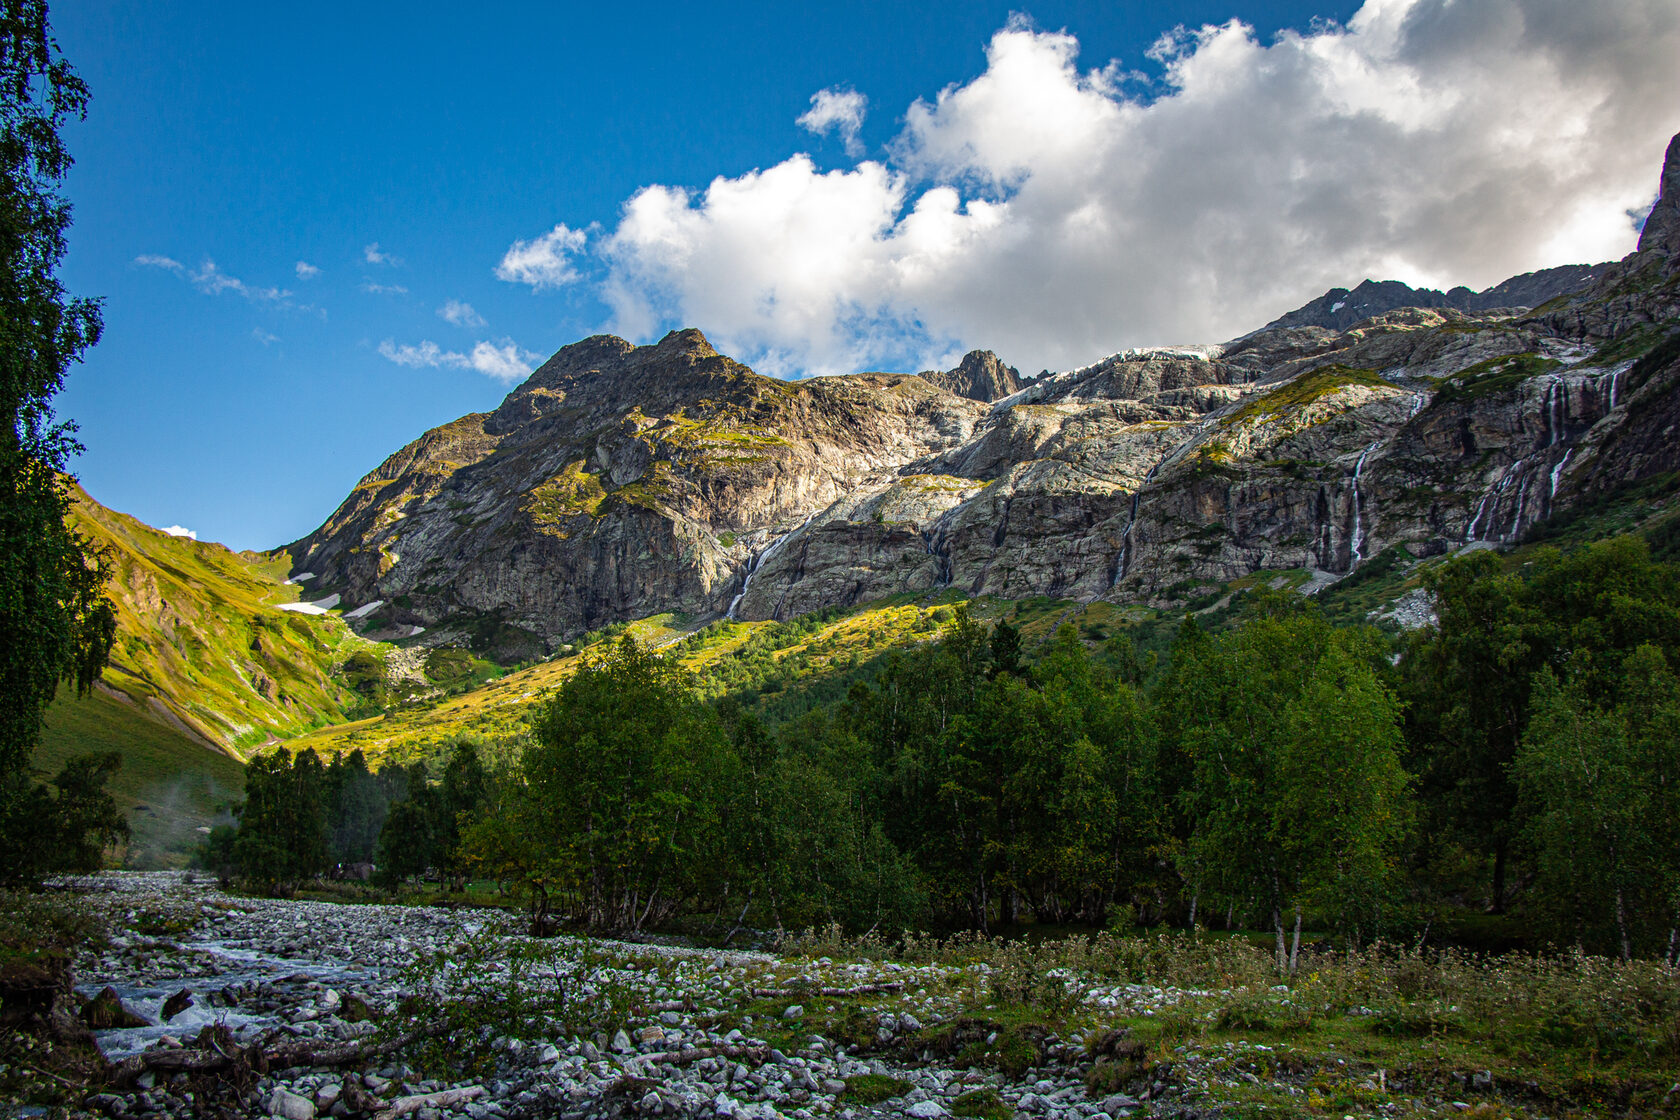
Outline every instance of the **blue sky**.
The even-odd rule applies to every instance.
[[[1632,0],[1616,14],[1564,13],[1544,0],[1487,0],[1473,18],[1445,0],[1286,3],[1002,4],[227,5],[101,0],[55,7],[57,39],[93,90],[89,120],[72,128],[74,224],[63,278],[75,293],[105,297],[106,334],[57,401],[89,447],[77,470],[94,498],[159,526],[180,525],[238,548],[273,548],[313,530],[369,468],[430,426],[495,405],[520,374],[563,344],[605,329],[645,342],[675,325],[699,325],[724,350],[780,376],[935,364],[982,346],[1029,371],[1078,364],[1133,343],[1217,341],[1364,275],[1482,286],[1531,267],[1624,254],[1634,238],[1626,211],[1650,203],[1663,142],[1680,124],[1672,4]],[[1547,123],[1480,133],[1498,95],[1558,106]]]

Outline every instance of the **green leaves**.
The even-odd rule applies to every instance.
[[[34,782],[28,763],[40,736],[43,713],[61,680],[73,680],[85,692],[103,667],[114,631],[114,615],[99,593],[106,577],[101,556],[64,523],[70,506],[69,482],[61,475],[78,448],[71,425],[53,422],[51,403],[70,364],[98,339],[102,321],[97,301],[68,298],[55,274],[65,250],[70,206],[57,192],[71,161],[58,132],[65,122],[84,113],[88,90],[57,52],[49,34],[45,0],[8,0],[0,6],[0,406],[8,415],[0,434],[0,849],[13,853],[0,866],[0,882],[24,882],[52,863],[55,847],[80,860],[85,846],[110,833],[96,812],[87,832],[45,837],[37,803],[49,793]],[[80,814],[60,823],[80,828]]]
[[[1336,630],[1313,612],[1262,605],[1261,613],[1230,633],[1209,640],[1193,634],[1175,655],[1174,701],[1188,718],[1176,728],[1178,748],[1189,763],[1189,781],[1181,795],[1190,832],[1179,865],[1186,880],[1212,897],[1272,916],[1280,934],[1283,913],[1313,906],[1342,929],[1373,929],[1410,815],[1408,778],[1400,765],[1399,705],[1376,673],[1381,646],[1367,630]]]

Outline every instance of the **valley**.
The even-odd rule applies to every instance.
[[[120,634],[94,704],[55,706],[44,762],[60,761],[74,744],[133,743],[133,763],[115,786],[142,831],[128,858],[137,867],[179,863],[191,839],[237,800],[237,780],[221,761],[280,746],[406,765],[436,757],[456,741],[520,743],[541,701],[626,635],[675,657],[708,697],[735,696],[775,725],[872,678],[892,652],[938,639],[961,603],[983,624],[1008,618],[1036,650],[1066,621],[1099,653],[1112,638],[1156,657],[1185,616],[1222,626],[1234,598],[1262,585],[1307,593],[1335,618],[1404,628],[1424,622],[1423,574],[1455,554],[1495,547],[1517,568],[1534,547],[1639,530],[1671,556],[1680,454],[1675,323],[1680,290],[1671,252],[1657,238],[1621,263],[1520,276],[1480,296],[1373,285],[1332,293],[1226,345],[1128,351],[1086,368],[1027,379],[980,351],[949,371],[776,381],[715,352],[699,331],[679,331],[648,347],[600,336],[562,349],[492,411],[429,431],[369,474],[314,535],[260,556],[166,535],[79,495],[75,526],[107,552]],[[163,756],[194,776],[179,791],[158,779]],[[1500,306],[1501,292],[1539,301],[1529,309]]]

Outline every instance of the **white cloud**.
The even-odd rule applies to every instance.
[[[818,136],[836,129],[842,139],[846,152],[854,158],[863,154],[863,147],[858,137],[867,108],[867,99],[862,93],[840,87],[830,87],[812,95],[810,109],[795,122]]]
[[[190,280],[202,293],[216,295],[231,291],[249,300],[271,302],[287,300],[293,293],[275,286],[259,287],[248,285],[243,281],[221,271],[213,260],[206,259],[200,269],[190,274]]]
[[[468,365],[479,372],[506,383],[524,380],[541,360],[541,355],[518,348],[511,340],[503,339],[499,345],[483,341],[477,342],[468,358]]]
[[[495,276],[504,281],[528,284],[535,290],[562,286],[577,279],[579,275],[570,257],[584,248],[587,238],[586,231],[569,229],[565,224],[557,224],[553,230],[530,241],[516,240],[496,267]]]
[[[135,258],[133,262],[136,266],[157,267],[188,280],[203,293],[213,295],[232,292],[254,301],[277,302],[289,307],[290,291],[273,286],[253,286],[221,271],[214,261],[207,258],[198,270],[192,271],[174,259],[158,255],[143,255]]]
[[[299,279],[311,279],[319,275],[321,271],[321,268],[304,261],[300,260],[296,262],[295,269],[296,274]]]
[[[180,262],[166,256],[149,254],[136,257],[133,262],[136,266],[160,268],[183,276],[185,272],[184,266]]]
[[[702,327],[725,350],[782,374],[910,367],[979,345],[1024,368],[1068,368],[1135,344],[1226,340],[1334,287],[1370,278],[1481,287],[1538,267],[1621,257],[1636,241],[1627,213],[1652,200],[1665,142],[1680,124],[1680,8],[1668,0],[1573,5],[1559,0],[1369,0],[1344,26],[1325,22],[1263,42],[1239,22],[1165,34],[1152,51],[1155,79],[1138,84],[1115,63],[1081,70],[1076,39],[1013,21],[990,40],[985,72],[910,107],[885,159],[825,173],[801,154],[766,169],[715,179],[701,192],[653,184],[626,201],[618,226],[597,242],[616,329],[641,339],[677,323]],[[583,248],[583,235],[561,226],[536,242],[515,244],[497,271],[504,279],[577,278],[568,254]],[[817,95],[809,125],[844,128],[847,116]]]
[[[379,295],[408,295],[408,289],[401,285],[386,285],[373,282],[364,282],[361,286],[361,290],[367,293]]]
[[[478,328],[486,325],[486,321],[471,305],[459,300],[450,299],[441,307],[437,309],[438,316],[456,326],[466,328]]]
[[[172,525],[167,527],[162,528],[161,531],[173,537],[184,537],[197,541],[198,535],[196,531],[179,525]]]
[[[363,259],[365,263],[372,265],[384,265],[399,266],[403,263],[401,258],[381,250],[378,242],[374,242],[365,246],[363,252]]]
[[[260,328],[254,328],[252,334],[254,338],[266,347],[280,340],[278,336],[269,332],[265,331]]]
[[[520,348],[510,339],[505,338],[496,343],[481,341],[476,343],[470,353],[445,350],[430,340],[425,340],[416,345],[397,345],[389,338],[380,343],[378,351],[382,356],[399,365],[411,368],[431,367],[470,368],[502,382],[510,384],[524,379],[541,360],[541,355]]]

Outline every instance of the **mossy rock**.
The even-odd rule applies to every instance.
[[[1011,1120],[1015,1112],[993,1088],[982,1088],[963,1093],[952,1102],[951,1111],[953,1115],[978,1120]]]
[[[1011,1026],[986,1019],[964,1016],[922,1032],[912,1041],[912,1048],[919,1050],[929,1050],[959,1067],[993,1067],[1013,1077],[1043,1062],[1045,1055],[1045,1042],[1053,1032],[1041,1024],[1031,1022]]]
[[[98,1030],[136,1028],[150,1026],[149,1022],[127,1009],[113,988],[107,986],[84,1005],[81,1011],[81,1018],[90,1029]]]
[[[846,1088],[839,1099],[851,1104],[874,1105],[902,1095],[910,1090],[911,1085],[908,1081],[879,1074],[866,1074],[846,1080]]]

